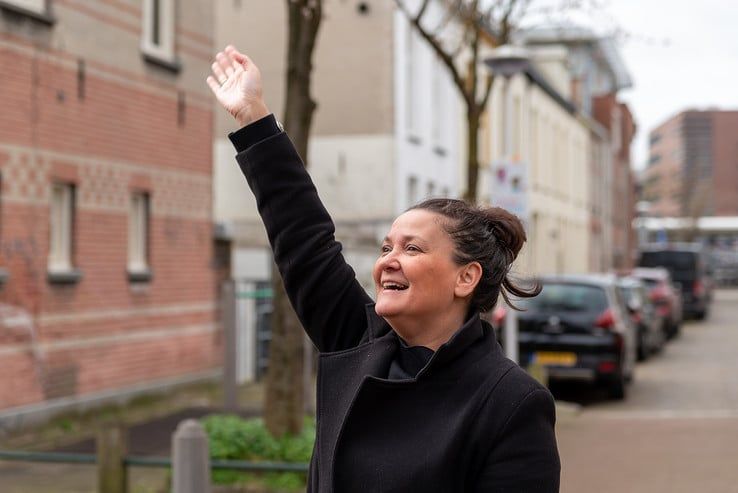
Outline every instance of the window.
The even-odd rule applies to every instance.
[[[418,200],[418,181],[415,176],[408,177],[407,189],[407,193],[408,207],[415,205]]]
[[[0,266],[0,286],[6,282],[8,278],[8,274],[7,270]],[[2,181],[2,174],[0,170],[0,192],[1,194],[3,182]],[[2,237],[2,224],[0,221],[0,240]],[[2,203],[2,201],[0,201],[0,206]],[[0,219],[2,216],[2,214],[0,214]]]
[[[178,68],[174,50],[175,24],[175,0],[144,0],[143,4],[142,27],[143,38],[141,48],[145,56],[148,60],[162,64],[170,68]]]
[[[147,193],[143,192],[136,192],[131,195],[129,215],[128,238],[128,264],[127,268],[130,280],[148,280],[150,276],[148,248],[149,226],[149,197]]]
[[[417,87],[415,73],[418,55],[415,37],[412,26],[408,25],[405,38],[406,49],[405,78],[405,116],[407,133],[411,141],[418,141],[417,115],[415,113],[418,107],[416,103],[417,95],[416,91]]]
[[[50,209],[50,244],[48,262],[48,270],[50,275],[63,274],[69,274],[74,272],[72,261],[73,249],[74,203],[74,185],[67,183],[54,183],[52,187]]]
[[[432,130],[432,144],[438,148],[443,148],[443,131],[441,125],[446,117],[445,112],[445,99],[442,93],[442,81],[441,76],[444,69],[436,55],[434,56],[431,66],[431,94],[432,108],[435,110],[431,120]]]
[[[53,19],[50,14],[48,4],[48,0],[0,0],[0,8],[7,8],[15,11],[49,23],[53,22]]]

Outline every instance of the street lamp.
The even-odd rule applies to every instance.
[[[512,163],[512,104],[511,79],[515,74],[525,71],[528,67],[530,62],[527,50],[520,46],[506,44],[494,49],[491,54],[484,62],[494,74],[499,74],[506,78],[505,95],[505,115],[504,134],[505,156],[508,163]],[[516,311],[509,307],[506,311],[504,334],[504,347],[507,358],[518,363],[518,323]]]
[[[485,64],[494,72],[504,76],[508,78],[515,74],[524,70],[529,66],[529,55],[527,49],[521,46],[507,44],[496,48],[492,51],[490,56],[484,60]]]

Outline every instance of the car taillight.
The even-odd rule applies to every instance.
[[[615,319],[614,314],[611,308],[608,308],[596,319],[595,324],[596,327],[606,329],[610,329],[614,328],[615,324]]]
[[[653,301],[661,301],[667,298],[668,294],[666,287],[661,284],[653,289],[650,293],[650,299]]]
[[[701,297],[704,293],[704,285],[701,280],[696,280],[693,285],[693,294],[697,297]]]
[[[492,319],[493,323],[495,327],[503,327],[506,315],[506,309],[503,307],[496,307],[493,312]]]

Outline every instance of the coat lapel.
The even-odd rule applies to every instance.
[[[399,342],[394,333],[390,330],[379,338],[349,350],[331,353],[323,353],[319,357],[318,396],[318,407],[320,411],[318,427],[318,439],[317,452],[320,458],[319,491],[332,491],[334,456],[346,419],[355,400],[368,377],[386,377],[393,356]],[[370,321],[370,330],[375,328]],[[372,332],[376,335],[377,331]]]

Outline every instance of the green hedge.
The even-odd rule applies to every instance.
[[[315,422],[311,419],[306,417],[302,433],[296,436],[272,437],[265,427],[262,418],[244,419],[231,415],[210,415],[203,419],[202,423],[209,437],[211,459],[258,461],[293,462],[309,463],[315,439]],[[213,482],[217,484],[260,484],[271,489],[281,491],[291,491],[304,489],[306,481],[305,475],[301,473],[251,473],[218,470],[213,472]]]

